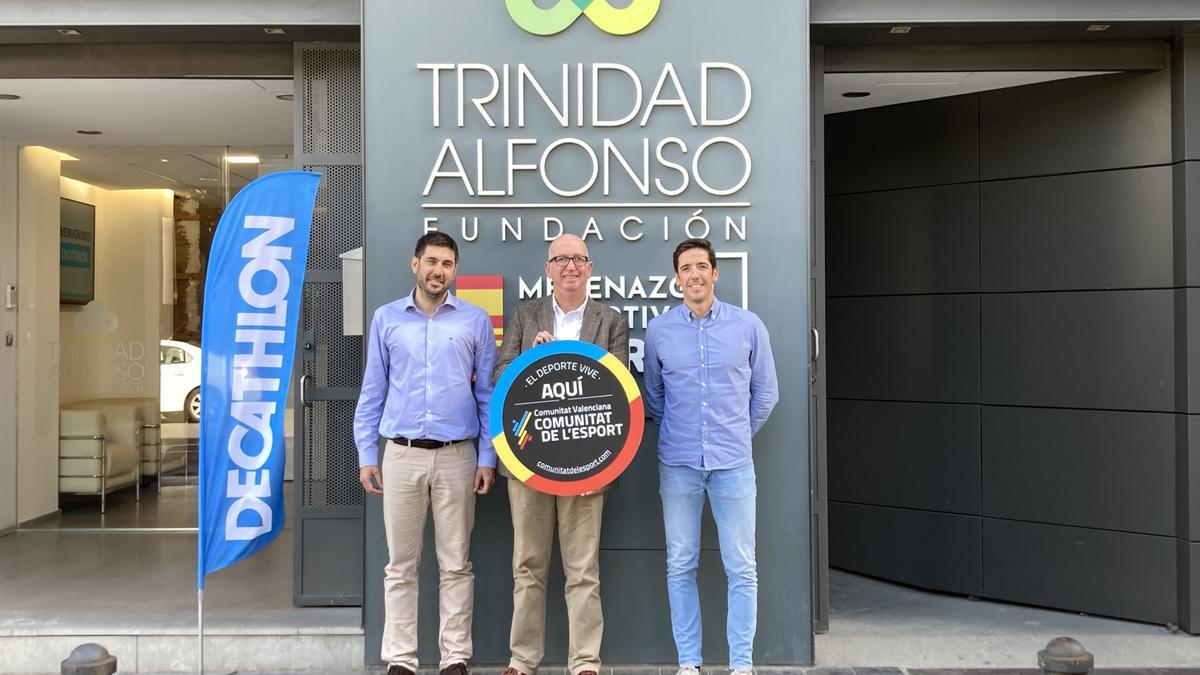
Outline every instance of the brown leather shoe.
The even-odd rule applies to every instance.
[[[526,674],[514,668],[510,667],[503,671],[502,675],[526,675]]]
[[[387,675],[414,675],[413,671],[399,664],[392,664],[388,666]]]
[[[464,663],[458,663],[452,664],[440,670],[440,675],[469,675],[469,667]]]

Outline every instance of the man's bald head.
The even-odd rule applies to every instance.
[[[588,256],[588,249],[586,243],[577,235],[568,233],[560,235],[550,242],[548,253],[548,259],[561,255],[570,256],[579,255]]]

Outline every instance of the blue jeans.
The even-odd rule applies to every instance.
[[[701,543],[701,520],[706,494],[718,529],[720,550],[728,582],[727,637],[731,668],[751,668],[753,643],[756,629],[757,595],[757,577],[755,553],[756,485],[753,463],[734,469],[705,471],[660,463],[660,494],[662,498],[667,552],[667,584],[673,632],[680,666],[700,666],[702,642],[701,615],[696,579]]]

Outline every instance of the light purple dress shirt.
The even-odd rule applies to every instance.
[[[651,417],[660,425],[658,457],[665,464],[703,470],[734,469],[752,462],[751,437],[762,428],[779,398],[778,382],[767,330],[756,314],[716,300],[705,317],[698,319],[684,303],[650,321],[645,338],[644,377],[645,400]]]
[[[488,427],[490,402],[493,388],[491,375],[497,356],[494,332],[489,315],[482,309],[451,294],[430,318],[416,306],[411,294],[377,309],[371,323],[362,388],[355,413],[354,430],[360,466],[379,465],[377,439],[399,437],[448,441],[478,438],[478,467],[496,467],[496,456]]]

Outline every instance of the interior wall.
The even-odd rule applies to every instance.
[[[7,308],[7,297],[2,297],[0,307],[0,534],[17,526],[17,348],[15,340],[18,331],[16,308]],[[0,293],[4,293],[7,286],[16,286],[18,253],[17,248],[17,147],[9,142],[0,140]],[[14,338],[11,346],[6,342],[9,335]]]
[[[1176,523],[1176,441],[1178,409],[1172,184],[1170,74],[1162,72],[1081,78],[827,117],[828,425],[831,565],[933,589],[1157,622],[1177,622]]]
[[[61,178],[61,196],[96,206],[95,300],[86,307],[63,305],[60,316],[61,352],[60,403],[68,403],[97,398],[159,396],[159,363],[158,346],[162,297],[163,218],[170,218],[174,209],[171,190],[106,190],[67,178]]]
[[[20,395],[18,399],[18,522],[24,522],[57,511],[57,454],[59,386],[58,365],[59,341],[59,190],[60,160],[57,151],[39,147],[23,147],[19,150],[18,181],[19,330],[18,377]]]

